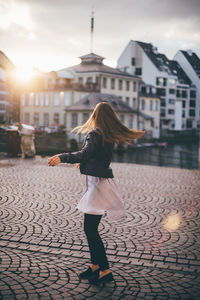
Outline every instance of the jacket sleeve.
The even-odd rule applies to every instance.
[[[63,153],[58,155],[61,160],[62,163],[70,163],[72,164],[77,163],[81,163],[88,160],[95,152],[96,151],[97,143],[96,133],[95,133],[92,131],[87,134],[83,147],[80,151],[68,153]]]

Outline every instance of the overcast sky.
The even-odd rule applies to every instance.
[[[153,43],[157,47],[159,52],[164,53],[171,59],[179,49],[193,49],[200,57],[200,0],[0,0],[0,50],[4,52],[16,66],[21,67],[25,66],[36,67],[45,71],[56,70],[79,63],[79,56],[90,53],[90,19],[92,6],[94,6],[95,13],[94,40],[94,52],[106,58],[105,64],[116,67],[118,58],[130,40],[136,40]]]

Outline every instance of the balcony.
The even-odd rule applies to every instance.
[[[65,89],[88,92],[100,92],[100,85],[99,83],[95,83],[89,82],[85,84],[77,83],[65,83],[59,84],[57,83],[52,85],[52,84],[48,86],[47,90],[61,90]]]

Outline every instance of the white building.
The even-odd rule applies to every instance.
[[[197,90],[196,104],[195,104],[194,108],[196,108],[196,117],[198,128],[200,128],[200,58],[191,50],[189,50],[185,51],[181,50],[177,52],[174,58],[174,60],[178,62],[179,64],[183,69],[194,85],[196,86]],[[195,101],[195,97],[194,100],[192,97],[191,101]]]
[[[193,129],[197,128],[196,115],[193,107],[190,111],[190,98],[191,90],[195,95],[195,86],[192,86],[191,81],[179,65],[170,60],[163,54],[158,53],[157,48],[150,44],[131,40],[122,53],[118,60],[118,68],[137,76],[141,76],[144,83],[156,86],[158,94],[161,100],[160,119],[160,126],[163,135],[169,131],[180,131],[188,129]]]

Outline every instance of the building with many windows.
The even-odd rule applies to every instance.
[[[114,68],[112,68],[103,64],[103,60],[104,58],[98,55],[92,53],[81,57],[81,64],[67,68],[54,72],[43,74],[39,85],[31,86],[21,95],[21,122],[32,124],[36,126],[48,126],[54,123],[58,123],[64,125],[69,131],[66,112],[67,107],[75,104],[82,98],[87,95],[94,92],[102,94],[114,94],[135,110],[138,106],[138,98],[139,84],[141,80],[138,76],[134,76]]]
[[[15,71],[15,67],[6,55],[1,51],[0,52],[0,123],[6,123],[8,124],[18,120],[19,108],[18,98],[16,93],[14,93],[14,84],[12,80],[13,72]]]
[[[196,88],[179,64],[177,62],[171,61],[163,54],[158,53],[157,48],[150,44],[131,40],[121,55],[118,60],[118,68],[133,75],[141,76],[144,83],[156,86],[158,97],[159,95],[161,101],[160,106],[160,127],[163,135],[168,133],[168,132],[188,130],[197,128],[197,113],[193,103],[196,101]]]
[[[100,102],[107,102],[111,105],[118,115],[119,118],[122,123],[129,128],[134,129],[138,128],[138,116],[143,124],[143,129],[147,128],[151,130],[152,118],[145,114],[146,113],[139,112],[131,107],[124,101],[115,95],[109,94],[95,93],[91,93],[86,96],[73,105],[66,108],[67,127],[70,133],[75,127],[80,126],[86,122],[97,104]],[[77,136],[72,133],[70,137],[77,138]]]
[[[195,90],[191,91],[190,100],[190,114],[193,115],[196,113],[196,116],[198,128],[200,128],[200,58],[191,50],[185,51],[181,50],[176,53],[176,54],[174,58],[182,68],[189,78],[194,85],[195,85],[197,89],[196,93]]]
[[[145,84],[146,83],[141,83],[139,93],[139,113],[140,111],[139,118],[139,129],[147,131],[146,132],[146,136],[154,138],[159,138],[160,136],[160,99],[154,86]],[[150,120],[150,122],[145,122],[146,119]]]

